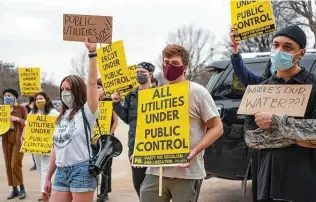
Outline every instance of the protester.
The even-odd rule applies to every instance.
[[[33,110],[35,101],[35,99],[32,95],[30,98],[29,96],[29,103],[25,106],[27,110],[27,113],[29,113]],[[33,153],[32,155],[33,165],[30,169],[30,171],[32,171],[36,170],[36,164],[35,159]]]
[[[38,93],[34,96],[35,100],[35,104],[33,109],[31,112],[31,114],[43,115],[48,116],[56,116],[59,114],[56,109],[55,110],[52,102],[49,96],[44,92],[39,92],[41,93]],[[40,201],[48,202],[48,197],[45,193],[44,187],[49,164],[50,160],[50,155],[45,155],[35,154],[34,157],[36,162],[38,174],[39,172],[41,179],[41,193],[42,191],[41,197],[37,200]],[[24,130],[24,133],[22,137],[22,141],[24,140],[25,132]]]
[[[46,179],[45,188],[46,194],[52,193],[49,202],[92,202],[94,193],[97,186],[97,182],[96,178],[90,176],[88,171],[91,147],[87,142],[85,130],[84,118],[86,117],[88,123],[91,130],[88,132],[92,132],[95,124],[98,112],[97,74],[96,45],[88,42],[88,38],[86,36],[85,44],[89,52],[89,65],[87,86],[81,77],[74,75],[67,76],[62,81],[60,87],[60,95],[62,103],[61,112],[57,119],[55,132],[53,136],[54,150],[52,153],[49,168]],[[56,169],[56,173],[53,186],[52,188],[51,179]]]
[[[215,104],[209,92],[202,86],[194,82],[190,82],[189,99],[190,133],[190,153],[188,157],[189,165],[174,167],[167,167],[163,169],[163,181],[162,196],[159,196],[158,192],[159,188],[159,168],[153,167],[149,167],[147,170],[145,179],[141,187],[141,202],[159,202],[176,201],[197,201],[199,190],[202,180],[206,175],[203,158],[204,150],[218,139],[223,133],[223,127]],[[170,85],[186,81],[185,76],[189,62],[189,54],[183,47],[173,44],[174,45],[169,45],[162,51],[163,65],[163,75]]]
[[[4,157],[5,161],[8,185],[13,187],[13,189],[7,198],[8,199],[12,199],[18,197],[23,200],[26,196],[25,188],[23,181],[22,162],[24,154],[20,152],[21,144],[21,138],[23,129],[25,125],[25,121],[27,116],[27,111],[25,107],[17,104],[17,100],[19,95],[17,91],[13,89],[7,89],[3,91],[4,105],[10,105],[10,110],[11,114],[10,119],[11,125],[9,131],[2,135],[2,144]],[[20,190],[18,190],[18,186],[20,186]]]
[[[120,103],[121,99],[118,93],[112,94],[112,99],[114,103],[113,108],[114,110],[120,118],[122,120],[127,124],[129,124],[128,141],[128,155],[131,162],[134,149],[135,140],[136,126],[137,123],[138,91],[151,88],[151,79],[155,70],[155,66],[150,63],[146,62],[142,62],[137,65],[136,72],[137,73],[136,78],[140,86],[134,90],[126,95],[123,107]],[[145,177],[146,167],[132,167],[133,183],[138,196],[140,196],[140,187]]]
[[[101,191],[100,189],[101,194],[99,195],[98,196],[97,202],[102,202],[106,200],[108,200],[108,193],[110,193],[112,189],[111,182],[112,168],[112,164],[113,158],[109,159],[107,163],[103,175],[102,173],[101,182]],[[99,96],[99,100],[102,101],[112,101],[112,99],[105,96],[105,93],[102,82],[100,78],[99,77],[97,81],[97,85]],[[116,129],[118,124],[118,118],[117,114],[113,111],[112,115],[110,132],[111,133],[107,135],[114,135]]]
[[[249,85],[254,85],[259,84],[265,80],[272,76],[272,73],[275,73],[275,69],[272,67],[271,69],[271,60],[269,60],[265,69],[263,76],[256,75],[247,69],[243,61],[242,57],[239,53],[239,46],[241,42],[239,42],[234,40],[234,35],[238,34],[238,33],[237,29],[233,28],[231,28],[230,33],[231,45],[232,49],[231,62],[236,76],[239,81],[245,88]],[[257,202],[257,177],[256,173],[257,167],[256,160],[253,160],[251,165],[252,179],[253,202]],[[252,159],[256,159],[257,157],[257,152],[258,151],[254,150],[251,155]]]
[[[158,87],[158,80],[156,78],[152,78],[151,81],[151,83],[153,88]]]
[[[261,76],[256,75],[247,69],[240,54],[239,55],[239,50],[238,48],[240,44],[240,42],[234,40],[234,36],[238,33],[236,29],[235,28],[231,28],[230,35],[231,42],[232,52],[231,60],[233,68],[237,78],[244,87],[247,87],[248,84],[251,85],[259,84],[271,76],[275,71],[276,70],[272,67],[271,69],[271,62],[269,59],[269,61],[263,75]]]
[[[268,149],[263,149],[258,151],[257,159],[253,159],[258,166],[256,173],[258,177],[257,180],[257,197],[259,201],[301,201],[316,202],[314,188],[316,185],[316,160],[315,145],[309,142],[302,141],[298,141],[296,145],[289,146],[284,148]],[[297,84],[295,85],[309,84],[313,85],[312,90],[307,107],[304,119],[316,119],[316,87],[315,89],[316,76],[302,68],[298,64],[299,59],[303,57],[306,51],[306,36],[303,30],[296,26],[288,26],[278,31],[274,37],[270,57],[272,65],[276,70],[276,74],[271,77],[262,84],[286,85]],[[259,128],[271,130],[272,136],[277,130],[270,129],[272,116],[271,113],[263,112],[254,114],[256,116],[247,116],[245,122],[246,135]]]

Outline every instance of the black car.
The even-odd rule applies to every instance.
[[[245,90],[245,89],[241,83],[238,80],[234,72],[230,59],[228,60],[217,61],[205,68],[215,72],[206,87],[211,94],[215,102],[223,123],[224,129],[224,135],[212,145],[206,149],[204,158],[205,160],[205,167],[208,177],[215,177],[233,180],[244,180],[244,184],[247,179],[251,179],[251,149],[248,148],[244,140],[244,125],[245,115],[236,114]],[[269,58],[269,53],[261,54],[244,60],[245,66],[252,72],[257,75],[263,75],[265,69]],[[311,49],[300,61],[300,66],[305,68],[307,70],[316,73],[316,51]]]

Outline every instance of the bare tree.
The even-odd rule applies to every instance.
[[[41,84],[44,84],[53,85],[54,81],[54,74],[52,73],[45,72],[41,72]]]
[[[201,28],[196,29],[192,24],[188,26],[184,25],[183,27],[179,28],[176,32],[170,33],[166,44],[177,44],[185,47],[189,54],[189,63],[186,75],[187,79],[192,80],[196,77],[199,70],[209,64],[212,59],[213,53],[214,55],[213,48],[215,46],[214,41],[214,37],[210,34],[208,30]],[[157,65],[161,67],[162,61],[161,55],[158,60],[160,61]]]
[[[0,78],[1,76],[0,83],[0,92],[3,92],[4,89],[9,88],[13,88],[19,91],[19,82],[18,71],[16,67],[15,69],[15,64],[13,63],[4,62],[0,61]],[[0,96],[2,97],[2,93]]]
[[[302,26],[309,27],[312,32],[314,36],[314,43],[313,48],[316,48],[316,1],[314,0],[304,0],[302,1],[289,1],[289,6],[284,6],[284,10],[288,10],[292,9],[296,14],[304,18],[306,22],[302,21],[297,23],[297,24]]]
[[[88,72],[88,55],[86,51],[77,56],[78,57],[73,57],[71,61],[72,67],[71,74],[73,74],[77,75],[81,77],[86,81],[87,80]]]

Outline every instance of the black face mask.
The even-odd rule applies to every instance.
[[[137,80],[139,84],[143,85],[147,83],[148,79],[147,75],[145,74],[139,74],[139,72],[136,76],[136,80]]]

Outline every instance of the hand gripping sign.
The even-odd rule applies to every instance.
[[[57,117],[56,116],[52,116],[40,115],[29,114],[27,117],[27,123],[25,132],[25,136],[24,140],[22,144],[21,151],[23,153],[28,153],[37,154],[50,155],[50,153],[53,147],[53,142],[52,138],[56,126],[55,122]]]
[[[10,122],[10,106],[8,105],[0,105],[0,135],[2,135],[7,132],[10,128],[11,123]]]

